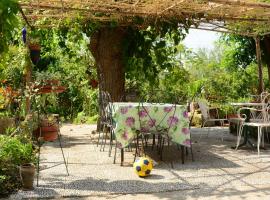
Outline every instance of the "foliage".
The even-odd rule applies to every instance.
[[[44,113],[58,113],[66,119],[72,119],[76,117],[78,112],[84,112],[88,115],[93,116],[97,114],[97,94],[96,89],[92,89],[90,85],[90,81],[96,78],[96,70],[94,67],[94,61],[88,49],[89,38],[83,33],[80,24],[70,22],[68,28],[63,26],[58,29],[49,30],[43,29],[38,29],[31,31],[27,31],[28,35],[28,40],[32,40],[32,38],[39,38],[41,46],[41,59],[36,66],[33,66],[33,81],[38,85],[43,83],[49,79],[55,79],[60,80],[60,84],[67,87],[67,89],[64,93],[58,94],[31,95],[31,97],[33,108],[43,112]],[[0,81],[6,81],[6,85],[20,91],[24,88],[24,72],[26,64],[25,60],[26,48],[21,41],[21,30],[15,30],[17,31],[14,37],[14,43],[7,52],[0,57]],[[19,102],[23,107],[25,96]],[[26,95],[30,95],[25,89],[24,94]]]
[[[235,63],[230,60],[233,59],[235,53],[234,44],[229,46],[221,41],[214,50],[208,53],[207,54],[205,50],[201,50],[196,53],[193,53],[187,58],[188,60],[186,65],[188,68],[192,78],[191,83],[200,81],[203,86],[202,95],[206,98],[214,102],[224,103],[229,102],[248,95],[257,93],[257,67],[255,63],[252,63],[247,66],[246,69],[238,67]],[[216,52],[221,52],[222,53],[213,53]]]
[[[0,1],[0,54],[7,50],[8,46],[8,42],[9,44],[11,37],[12,39],[13,31],[14,28],[17,24],[17,19],[16,15],[18,11],[18,7],[17,0],[3,0],[5,1]]]
[[[158,84],[158,75],[160,71],[169,70],[176,65],[176,60],[175,59],[180,47],[179,42],[183,39],[185,35],[184,31],[177,27],[173,27],[174,29],[167,28],[167,29],[158,30],[152,27],[149,27],[145,30],[141,30],[130,28],[127,31],[127,35],[125,39],[123,48],[126,76],[131,82],[135,80],[142,81],[146,81],[153,85]]]
[[[14,164],[15,165],[19,165],[32,162],[35,161],[35,155],[33,151],[32,144],[30,143],[23,143],[17,138],[7,136],[3,135],[0,135],[0,147],[1,145],[0,154],[1,162],[5,163],[6,162],[10,162]]]
[[[245,68],[251,63],[256,61],[256,51],[255,42],[253,38],[236,35],[229,34],[225,35],[225,33],[222,38],[222,39],[225,43],[225,44],[230,46],[234,45],[234,48],[231,48],[231,53],[230,51],[231,56],[228,58],[232,59],[232,64],[239,67]]]
[[[12,191],[16,188],[20,186],[20,181],[18,169],[18,166],[22,164],[31,162],[35,162],[36,159],[34,150],[31,143],[23,143],[19,138],[15,137],[11,137],[3,135],[0,135],[0,195],[5,195]]]

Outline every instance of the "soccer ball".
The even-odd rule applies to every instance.
[[[136,173],[139,177],[145,177],[149,175],[150,175],[151,171],[153,168],[153,161],[151,159],[144,157],[140,157],[136,159],[133,165],[133,167]]]

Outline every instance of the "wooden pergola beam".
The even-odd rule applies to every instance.
[[[257,3],[253,2],[249,2],[237,0],[238,1],[228,0],[207,0],[209,1],[204,1],[206,2],[221,3],[219,4],[233,5],[242,6],[255,7],[266,8],[270,8],[270,4],[269,3],[255,2]]]

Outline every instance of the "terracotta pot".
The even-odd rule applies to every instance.
[[[39,50],[40,52],[41,48],[40,44],[35,43],[31,43],[29,44],[28,45],[29,49],[32,50]]]
[[[45,83],[49,85],[60,85],[60,81],[56,79],[49,79],[51,80],[46,80]]]
[[[91,79],[90,84],[92,87],[93,88],[97,88],[98,84],[98,81],[94,79]]]
[[[58,137],[58,127],[56,126],[42,126],[40,127],[33,132],[34,136],[37,138],[41,137],[45,140],[43,141],[51,141],[49,142],[55,141]]]
[[[233,118],[239,118],[238,115],[239,114],[228,114],[227,117],[228,119]]]
[[[61,93],[65,91],[66,89],[66,87],[62,86],[55,86],[49,85],[46,85],[42,86],[36,86],[33,88],[38,89],[37,93],[39,94],[54,93]]]
[[[58,137],[57,131],[46,131],[50,128],[48,127],[41,127],[41,130],[42,136],[45,142],[46,141],[51,141],[49,142],[55,141]]]
[[[34,134],[36,138],[43,137],[44,141],[55,141],[58,137],[58,131],[59,127],[57,121],[53,120],[54,121],[51,121],[47,119],[42,119],[40,123],[40,127],[38,129],[34,131]]]
[[[32,62],[35,66],[39,61],[40,59],[40,55],[41,49],[39,44],[29,44],[30,56]]]
[[[25,164],[20,166],[20,175],[24,191],[25,190],[33,190],[34,177],[35,173],[35,166],[31,163],[27,164]]]

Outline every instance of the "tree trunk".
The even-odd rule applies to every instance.
[[[113,28],[105,27],[107,28],[102,28],[91,36],[90,49],[95,59],[96,63],[99,82],[99,89],[104,91],[108,91],[111,96],[113,101],[119,101],[124,94],[125,88],[125,80],[124,65],[122,57],[123,54],[122,49],[122,42],[124,38],[125,34],[125,29],[119,28]]]
[[[96,63],[98,77],[99,83],[99,92],[104,91],[109,92],[113,101],[120,101],[124,94],[125,88],[125,80],[124,65],[122,57],[123,54],[122,49],[122,42],[124,38],[125,34],[125,29],[119,28],[110,28],[102,28],[98,31],[93,34],[90,38],[90,49],[95,59]],[[97,131],[100,131],[102,127],[100,125],[100,118],[97,123]],[[99,105],[101,105],[101,100],[99,97]],[[101,110],[99,110],[99,114],[101,117]]]
[[[260,38],[258,37],[255,38],[256,48],[256,52],[258,67],[258,79],[259,83],[258,88],[258,92],[259,94],[263,92],[264,91],[263,76],[262,66],[261,53],[260,42]]]

